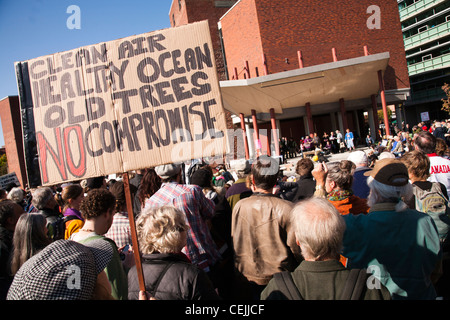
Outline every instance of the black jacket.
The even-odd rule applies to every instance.
[[[191,264],[186,258],[181,255],[175,254],[159,254],[153,254],[143,255],[142,260],[142,266],[146,288],[146,291],[150,292],[157,300],[218,300],[220,299],[212,285],[206,273],[195,265]],[[130,270],[128,274],[128,300],[138,300],[139,288],[139,284],[135,265]],[[159,284],[155,293],[154,290],[159,278]],[[163,271],[168,266],[164,275]]]
[[[301,176],[297,182],[298,185],[297,192],[293,198],[292,197],[292,202],[297,202],[313,196],[313,195],[315,191],[316,182],[313,177],[312,175],[304,175],[306,176]]]

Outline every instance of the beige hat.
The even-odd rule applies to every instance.
[[[173,164],[164,164],[166,165],[162,165],[155,167],[155,171],[160,178],[163,179],[168,179],[172,177],[177,175],[180,171],[181,169],[181,165]]]
[[[406,166],[400,161],[395,159],[385,158],[387,159],[377,160],[373,169],[364,173],[365,176],[371,176],[377,181],[386,185],[395,186],[403,186],[407,184],[409,179],[408,171]]]

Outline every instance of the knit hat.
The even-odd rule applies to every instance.
[[[172,177],[177,175],[180,171],[181,169],[181,165],[173,164],[164,164],[166,165],[162,165],[155,167],[155,171],[160,178],[163,179],[168,179]]]
[[[395,186],[403,186],[407,184],[409,179],[408,171],[406,166],[400,161],[395,159],[385,158],[377,161],[373,169],[364,173],[365,176],[371,176],[377,181],[386,185]]]
[[[113,253],[111,245],[107,241],[101,240],[94,240],[85,244],[81,244],[70,240],[57,240],[49,245],[25,262],[16,274],[8,292],[7,299],[10,300],[87,300],[92,299],[97,279],[97,275],[102,272],[112,258]]]

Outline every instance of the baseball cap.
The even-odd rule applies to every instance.
[[[373,169],[364,173],[365,176],[371,176],[377,181],[386,185],[395,186],[403,186],[407,184],[409,179],[408,171],[405,165],[401,161],[394,159],[389,158],[385,158],[376,162]]]
[[[112,258],[113,252],[111,245],[107,241],[99,239],[82,244],[71,240],[58,240],[48,245],[41,251],[33,256],[24,263],[15,275],[7,296],[7,300],[87,300],[92,299],[98,274],[103,271]]]

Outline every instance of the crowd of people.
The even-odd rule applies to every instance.
[[[283,174],[279,159],[263,155],[254,160],[234,160],[228,166],[212,164],[199,160],[186,164],[171,163],[130,173],[129,185],[133,213],[128,210],[125,181],[119,176],[114,179],[99,177],[25,191],[17,186],[0,193],[0,298],[12,300],[35,299],[155,300],[266,300],[277,299],[334,300],[338,299],[379,300],[415,299],[422,300],[446,299],[450,297],[448,252],[450,172],[448,123],[435,122],[430,128],[422,124],[398,132],[375,143],[368,141],[369,151],[356,150],[353,133],[332,132],[320,141],[314,134],[289,151],[295,153],[308,145],[344,143],[350,155],[344,160],[326,163],[303,157],[296,162],[295,175],[288,177]],[[133,246],[130,222],[131,216],[135,222],[139,248]],[[145,290],[141,286],[135,255],[138,249]],[[340,152],[330,146],[330,152]]]
[[[315,132],[303,137],[297,142],[294,138],[290,137],[291,138],[281,137],[279,140],[279,145],[280,153],[284,161],[287,159],[295,158],[299,155],[303,155],[304,152],[309,152],[319,150],[325,155],[332,154],[342,153],[346,151],[351,151],[356,149],[357,142],[357,138],[350,129],[346,129],[346,131],[343,135],[339,130],[331,131],[328,135],[328,132],[324,132],[321,138],[320,136]]]

